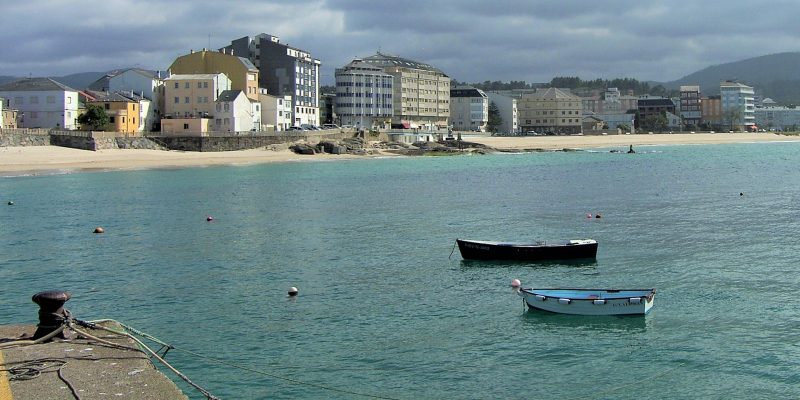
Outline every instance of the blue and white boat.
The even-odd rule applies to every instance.
[[[531,308],[556,313],[582,315],[606,315],[647,314],[653,306],[655,293],[655,289],[626,289],[622,290],[610,289],[572,289],[558,288],[546,289],[520,288],[518,292],[523,298],[525,303]]]

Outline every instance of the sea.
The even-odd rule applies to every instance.
[[[626,148],[442,157],[385,158],[173,169],[57,173],[0,178],[0,324],[36,324],[38,310],[30,296],[44,290],[67,290],[73,295],[65,307],[80,320],[115,319],[173,345],[166,360],[196,383],[222,399],[779,399],[800,398],[800,172],[800,142],[636,147],[633,155]],[[524,287],[656,288],[654,308],[645,316],[572,316],[527,310],[510,284],[518,278]],[[593,238],[600,243],[596,260],[573,262],[480,262],[463,260],[455,246],[455,238],[520,242],[542,240]],[[168,372],[192,399],[205,397]],[[286,295],[292,286],[300,292],[295,298]]]

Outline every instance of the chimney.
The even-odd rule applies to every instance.
[[[190,54],[193,54],[194,53],[193,49],[190,49]]]
[[[234,50],[235,49],[231,48],[230,53],[230,55],[234,55]]]

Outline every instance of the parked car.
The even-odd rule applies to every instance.
[[[322,127],[324,129],[339,129],[339,126],[335,124],[323,124]]]
[[[288,128],[289,131],[303,131],[306,130],[299,126],[293,126]]]

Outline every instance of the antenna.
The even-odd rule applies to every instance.
[[[211,49],[211,45],[210,47],[211,40],[211,36],[212,36],[210,32],[208,35],[208,48],[210,52]]]

